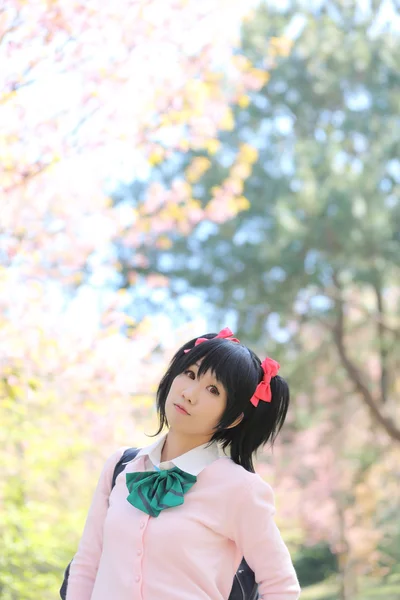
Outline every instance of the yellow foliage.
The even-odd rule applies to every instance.
[[[285,37],[278,38],[273,36],[270,40],[270,53],[274,56],[280,56],[287,57],[290,53],[294,42],[290,39]]]
[[[125,323],[127,325],[132,327],[136,325],[136,320],[132,317],[129,315],[124,315]]]
[[[0,104],[2,104],[8,102],[16,96],[17,94],[16,90],[11,90],[13,91],[3,93],[0,97]]]
[[[258,80],[262,86],[266,84],[269,80],[270,79],[270,75],[267,71],[260,69],[256,68],[252,68],[249,72],[252,76]]]
[[[222,77],[223,77],[222,73],[216,72],[208,72],[203,76],[203,80],[211,84],[215,84],[221,81]]]
[[[242,144],[240,148],[239,155],[240,159],[251,164],[255,162],[258,158],[258,150],[249,144]]]
[[[213,186],[210,191],[211,191],[211,193],[212,197],[216,197],[221,188],[220,186]]]
[[[161,163],[164,158],[164,152],[162,148],[155,148],[150,154],[148,158],[148,161],[151,166],[154,166],[160,163]]]
[[[188,108],[183,109],[180,111],[176,113],[176,119],[178,123],[186,123],[190,120],[194,113],[201,114],[202,110],[202,107],[201,109],[194,107],[189,110]],[[201,108],[203,105],[202,103]]]
[[[193,198],[191,198],[188,202],[188,208],[193,210],[197,210],[202,208],[201,202]]]
[[[197,97],[203,95],[207,95],[209,92],[209,88],[208,84],[204,83],[204,81],[201,81],[197,79],[192,79],[187,82],[186,87],[186,91],[193,97]]]
[[[176,204],[170,204],[170,205],[166,207],[162,213],[162,216],[176,220],[178,222],[182,222],[185,218],[185,216],[183,211],[181,207]]]
[[[139,222],[140,224],[140,228],[143,232],[148,233],[150,233],[152,226],[151,219],[146,218],[148,219],[141,218]]]
[[[163,114],[159,116],[159,120],[160,126],[161,128],[165,127],[169,127],[172,123],[171,117],[169,112],[169,114]]]
[[[246,57],[242,55],[235,55],[232,59],[233,64],[239,69],[242,71],[246,71],[250,69],[252,65],[251,61]]]
[[[251,163],[246,162],[240,162],[242,163],[238,163],[234,164],[230,171],[230,176],[235,179],[240,179],[244,180],[248,178],[252,172],[252,168]]]
[[[210,139],[206,141],[205,146],[206,149],[210,155],[214,155],[220,149],[221,143],[216,139]]]
[[[227,208],[231,216],[235,216],[238,212],[238,209],[235,197],[232,197],[227,200]]]
[[[173,124],[180,123],[181,121],[181,112],[177,110],[170,110],[167,115],[163,115],[160,119],[160,122],[162,126],[169,126]]]
[[[222,130],[231,131],[234,129],[235,122],[232,110],[228,107],[224,114],[224,115],[219,124],[219,125]]]
[[[185,95],[185,104],[190,107],[190,110],[185,111],[186,113],[184,121],[189,120],[192,115],[201,116],[203,115],[205,106],[209,99],[213,96],[214,84],[203,81],[195,80],[191,80],[186,84]]]
[[[240,196],[236,201],[236,205],[239,211],[242,211],[247,210],[250,208],[250,204],[249,200],[245,197],[244,196]]]
[[[154,397],[155,396],[151,395],[139,394],[141,395],[137,395],[133,398],[134,404],[135,408],[136,407],[140,406],[146,408],[153,408],[154,404]]]
[[[188,140],[186,139],[181,139],[179,143],[179,148],[182,152],[186,152],[189,150],[190,146],[190,144]]]
[[[204,157],[196,157],[192,162],[185,172],[186,178],[190,183],[194,183],[198,181],[205,172],[207,171],[211,164],[211,162],[208,158]]]
[[[157,247],[163,250],[166,250],[172,247],[172,241],[166,236],[160,236],[157,241],[156,244]]]
[[[246,108],[248,107],[250,103],[250,99],[248,95],[244,94],[242,94],[238,99],[237,104],[242,108]]]
[[[84,275],[82,271],[77,271],[77,272],[73,274],[73,283],[78,284],[80,284],[83,280]]]

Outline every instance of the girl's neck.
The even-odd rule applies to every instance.
[[[208,442],[210,439],[199,438],[192,436],[188,437],[180,435],[172,430],[169,430],[164,443],[161,454],[161,462],[173,460],[175,458],[187,452]]]

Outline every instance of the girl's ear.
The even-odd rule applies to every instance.
[[[230,425],[226,428],[229,429],[233,428],[235,427],[241,423],[244,417],[244,413],[241,413],[237,419]]]

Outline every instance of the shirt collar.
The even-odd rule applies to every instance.
[[[216,442],[210,445],[204,444],[193,449],[169,461],[161,462],[161,453],[166,436],[164,436],[152,444],[140,450],[137,456],[147,456],[150,460],[154,467],[164,470],[176,466],[186,472],[196,476],[207,466],[219,458],[225,455]]]

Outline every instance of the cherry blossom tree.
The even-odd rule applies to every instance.
[[[105,455],[121,443],[145,443],[144,433],[154,432],[153,394],[156,382],[180,333],[176,332],[160,345],[158,325],[149,318],[137,324],[124,314],[125,293],[114,291],[115,263],[110,241],[129,236],[131,253],[144,239],[153,244],[155,231],[164,234],[178,223],[185,233],[205,215],[220,221],[246,208],[237,179],[248,175],[253,153],[244,147],[237,161],[236,183],[214,198],[214,204],[205,210],[191,197],[190,184],[201,165],[193,164],[187,183],[177,183],[169,190],[152,188],[141,214],[113,205],[108,196],[115,181],[135,172],[146,178],[150,168],[179,151],[202,148],[211,154],[217,150],[217,132],[234,127],[231,106],[246,102],[247,93],[267,82],[269,64],[258,70],[236,52],[241,23],[250,8],[245,0],[162,0],[124,0],[120,2],[53,0],[5,0],[0,9],[0,266],[0,372],[1,468],[6,477],[0,488],[0,529],[5,549],[0,569],[0,595],[6,600],[54,597],[62,570],[75,546],[94,481],[86,482],[98,470]]]

